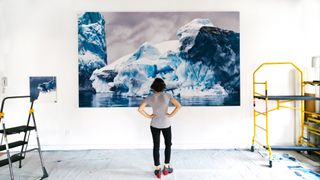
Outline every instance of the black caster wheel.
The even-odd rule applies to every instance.
[[[250,148],[251,152],[254,152],[254,146],[251,146],[251,150]]]
[[[269,161],[269,167],[272,168],[272,161]]]

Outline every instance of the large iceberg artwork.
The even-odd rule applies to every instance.
[[[240,35],[239,12],[83,12],[78,15],[78,52],[79,98],[79,107],[137,107],[145,97],[151,94],[150,85],[156,77],[163,78],[167,85],[166,92],[171,94],[185,106],[240,106]]]

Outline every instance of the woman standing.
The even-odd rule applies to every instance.
[[[159,179],[161,176],[161,169],[159,160],[160,156],[159,154],[160,146],[160,136],[161,130],[164,137],[165,143],[165,162],[164,167],[162,171],[164,175],[166,175],[173,172],[173,168],[170,166],[171,144],[172,146],[171,140],[172,138],[170,118],[174,116],[181,108],[181,104],[174,98],[169,94],[163,92],[166,87],[164,81],[160,78],[156,78],[152,84],[151,89],[154,93],[143,100],[138,110],[142,115],[146,117],[151,119],[151,126],[150,126],[153,139],[153,154],[155,169],[154,173]],[[152,107],[153,113],[149,114],[144,110],[147,104]],[[168,113],[168,108],[170,101],[176,108],[170,113]]]

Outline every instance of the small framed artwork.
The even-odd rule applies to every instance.
[[[57,103],[57,98],[56,81],[56,77],[54,76],[33,76],[29,78],[30,90],[31,101],[38,100],[36,101],[45,102],[50,102]]]

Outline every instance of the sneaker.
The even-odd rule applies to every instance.
[[[172,169],[169,165],[168,167],[164,167],[163,172],[164,175],[167,175],[172,173],[173,171],[173,167]]]
[[[155,170],[154,173],[156,177],[160,179],[161,177],[161,169],[157,169],[159,170]]]

